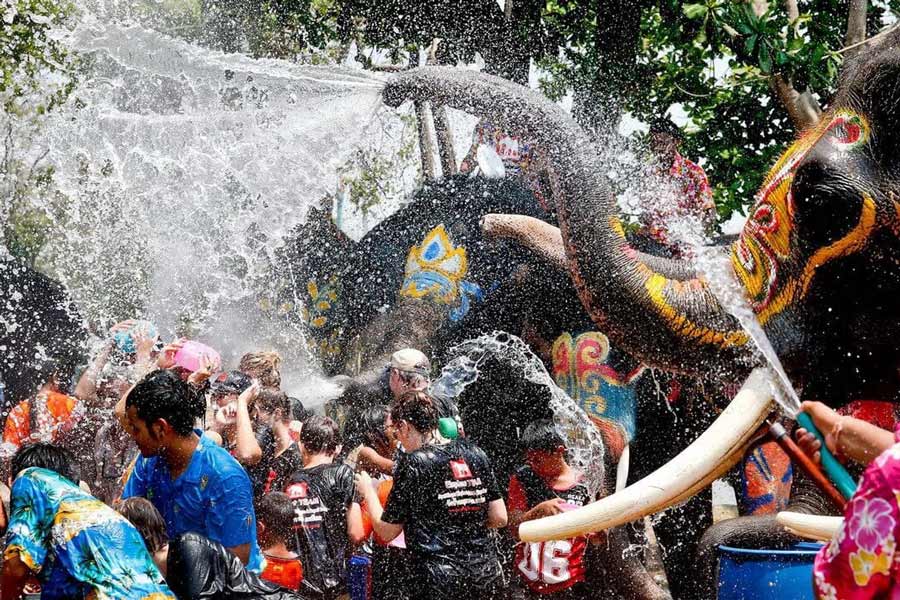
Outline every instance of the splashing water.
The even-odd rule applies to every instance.
[[[277,297],[276,285],[288,285],[271,277],[277,251],[293,228],[304,221],[309,207],[337,190],[340,170],[359,148],[397,148],[402,142],[404,113],[385,108],[380,102],[383,75],[341,66],[311,66],[207,50],[133,24],[111,21],[102,5],[83,7],[79,23],[66,39],[68,45],[81,59],[79,83],[66,105],[48,116],[39,143],[28,151],[54,168],[54,182],[65,213],[52,224],[51,239],[38,258],[39,267],[65,283],[86,319],[103,330],[118,319],[139,316],[153,320],[168,334],[178,331],[200,338],[218,348],[228,364],[248,349],[275,348],[285,357],[288,377],[298,368],[307,370],[299,379],[283,383],[288,392],[310,382],[325,397],[335,394],[315,372],[300,327],[260,311],[260,299]],[[416,182],[407,176],[397,196],[404,197]]]
[[[793,417],[800,411],[800,400],[777,355],[767,335],[761,326],[748,302],[743,289],[733,270],[728,253],[719,246],[711,245],[711,240],[699,215],[687,210],[659,211],[674,241],[688,248],[694,265],[709,285],[709,289],[724,309],[736,318],[753,342],[758,354],[757,359],[766,363],[774,376],[770,378],[773,396],[787,416]],[[675,190],[671,181],[655,172],[643,185],[642,192],[638,197],[642,210],[655,210],[659,205],[674,206],[678,204]],[[656,193],[647,193],[648,187],[655,188]]]
[[[448,355],[455,357],[446,364],[431,388],[436,394],[449,397],[458,397],[465,388],[477,380],[480,374],[480,365],[490,357],[512,367],[526,380],[546,387],[550,394],[549,404],[557,430],[567,442],[571,464],[584,474],[592,495],[597,493],[603,484],[605,472],[604,461],[605,447],[599,431],[584,412],[565,391],[557,386],[540,360],[520,338],[504,332],[495,331],[491,334],[465,341],[451,348]]]

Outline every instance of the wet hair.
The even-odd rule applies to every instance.
[[[127,396],[126,408],[135,407],[139,418],[146,422],[148,426],[159,419],[164,419],[178,435],[185,436],[190,434],[193,430],[196,419],[204,416],[206,408],[203,396],[192,389],[190,385],[179,378],[177,374],[169,370],[158,370],[150,373],[138,382]]]
[[[278,540],[284,543],[291,543],[292,537],[294,514],[294,508],[289,496],[282,492],[272,492],[265,495],[257,504],[256,513],[258,520],[265,525],[266,531]]]
[[[168,536],[165,522],[158,510],[150,501],[142,497],[131,497],[117,504],[115,509],[137,529],[143,539],[148,551],[154,553],[162,549],[168,542]]]
[[[281,421],[286,422],[292,420],[290,400],[284,392],[263,388],[259,393],[256,400],[257,406],[269,413],[273,413],[280,410],[280,417]]]
[[[339,430],[337,424],[330,418],[318,415],[312,415],[303,425],[300,435],[300,441],[307,452],[314,454],[334,452],[340,443],[340,439]]]
[[[35,467],[53,471],[75,483],[79,481],[78,470],[76,460],[73,454],[64,448],[49,443],[40,442],[22,446],[14,455],[11,462],[11,473],[14,479],[24,469]]]
[[[528,424],[523,432],[519,441],[519,447],[523,452],[532,451],[554,452],[561,447],[566,448],[565,441],[558,431],[552,419],[539,419]]]
[[[287,397],[291,405],[291,411],[292,419],[305,423],[313,413],[307,410],[299,399],[292,397]]]
[[[404,393],[391,404],[390,411],[391,418],[393,422],[405,421],[412,425],[419,433],[425,433],[434,430],[438,423],[438,412],[432,399],[428,394],[422,391],[412,390]]]
[[[279,353],[272,351],[263,351],[261,352],[252,352],[244,354],[240,360],[238,370],[251,376],[257,379],[262,387],[280,388],[281,384],[281,375],[279,369],[282,359]]]
[[[388,412],[387,406],[383,405],[376,405],[365,408],[359,416],[358,424],[360,437],[362,442],[369,446],[374,446],[387,444],[388,440],[385,428],[385,423]]]
[[[677,141],[683,140],[683,134],[680,128],[667,117],[662,116],[655,119],[650,123],[649,132],[651,136],[655,134],[664,134],[673,138]]]

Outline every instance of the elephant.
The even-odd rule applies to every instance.
[[[896,194],[896,123],[898,116],[894,88],[900,69],[897,32],[844,65],[835,97],[817,125],[803,132],[772,169],[756,198],[742,233],[730,248],[731,271],[800,396],[840,406],[857,397],[897,401],[899,352],[896,293],[900,284],[900,203]],[[507,210],[479,216],[484,234],[527,250],[534,257],[508,270],[500,288],[512,301],[537,288],[527,276],[529,268],[548,280],[564,269],[593,328],[646,365],[718,381],[741,381],[759,361],[747,332],[716,298],[708,282],[689,261],[649,255],[634,248],[618,220],[615,200],[604,177],[605,170],[594,139],[567,114],[532,91],[491,76],[447,68],[427,67],[395,76],[382,91],[385,102],[395,107],[409,100],[453,107],[490,117],[545,148],[551,203],[545,215]],[[733,402],[720,402],[722,413],[699,440],[668,465],[666,471],[690,474],[683,482],[660,479],[664,471],[576,512],[523,525],[523,534],[537,541],[572,531],[600,530],[650,514],[687,499],[736,462],[772,409],[759,372],[755,370]],[[399,302],[386,301],[364,327],[350,372],[361,385],[376,382],[388,349],[399,344],[433,348],[432,340],[446,342],[447,309],[401,293]],[[706,542],[733,540],[763,546],[791,541],[769,516],[728,520],[711,530]],[[793,511],[828,512],[824,496],[799,477],[790,497]],[[496,318],[513,331],[531,332],[527,308],[514,301]],[[399,290],[406,289],[405,275],[415,274],[420,264],[405,253],[419,241],[407,239],[391,251],[408,258]],[[710,577],[709,545],[700,554],[701,576]],[[679,470],[680,458],[703,457],[690,470]],[[649,486],[652,477],[654,501],[638,502]],[[718,456],[700,448],[715,439]],[[461,308],[460,292],[443,295]],[[519,323],[505,323],[512,313],[519,316]],[[429,289],[446,290],[443,280]],[[415,331],[396,326],[413,322]],[[386,285],[389,295],[399,288]]]
[[[895,32],[845,65],[830,106],[817,125],[802,133],[771,170],[757,196],[739,239],[731,246],[730,265],[755,316],[800,395],[839,407],[855,397],[897,402],[900,352],[897,294],[900,281],[900,202],[897,197],[896,126],[899,117],[895,89],[900,73],[900,33]],[[383,96],[391,106],[409,100],[456,107],[501,120],[547,149],[553,204],[559,219],[559,231],[530,217],[506,214],[484,216],[484,225],[548,258],[554,258],[567,268],[586,312],[611,341],[647,364],[678,372],[740,381],[759,361],[747,332],[717,299],[708,281],[687,261],[646,255],[632,248],[616,215],[615,200],[602,174],[606,171],[590,137],[564,111],[545,102],[539,95],[486,75],[437,68],[425,68],[398,76],[386,86]],[[699,459],[688,469],[675,461],[645,481],[572,513],[522,525],[524,538],[536,540],[604,528],[655,512],[688,498],[736,460],[772,409],[767,381],[757,369],[710,429],[678,458]],[[711,538],[766,545],[787,539],[771,517],[726,520]],[[800,481],[792,492],[791,509],[820,512],[829,509],[821,493]],[[665,472],[682,474],[685,481],[664,480]],[[716,439],[717,456],[701,447]],[[637,501],[651,493],[653,501]]]
[[[11,407],[32,395],[49,377],[48,369],[58,370],[65,380],[71,379],[77,367],[83,362],[84,344],[87,332],[80,315],[63,285],[15,258],[0,259],[0,325],[0,390],[3,402],[0,408],[0,422],[4,422]]]

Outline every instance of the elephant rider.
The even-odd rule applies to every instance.
[[[674,240],[669,237],[668,230],[674,220],[685,217],[699,219],[704,232],[708,234],[715,225],[717,217],[711,186],[702,167],[682,156],[679,151],[682,140],[681,130],[666,117],[654,121],[650,127],[650,147],[657,161],[660,174],[673,184],[676,197],[648,207],[641,216],[642,233],[661,246],[664,255],[681,253]]]

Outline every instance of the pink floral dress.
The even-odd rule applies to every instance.
[[[824,600],[884,598],[900,599],[900,554],[895,555],[897,541],[900,537],[900,427],[894,431],[898,442],[875,459],[865,471],[857,491],[845,508],[844,523],[830,543],[821,550],[815,560],[814,581],[817,597]]]

